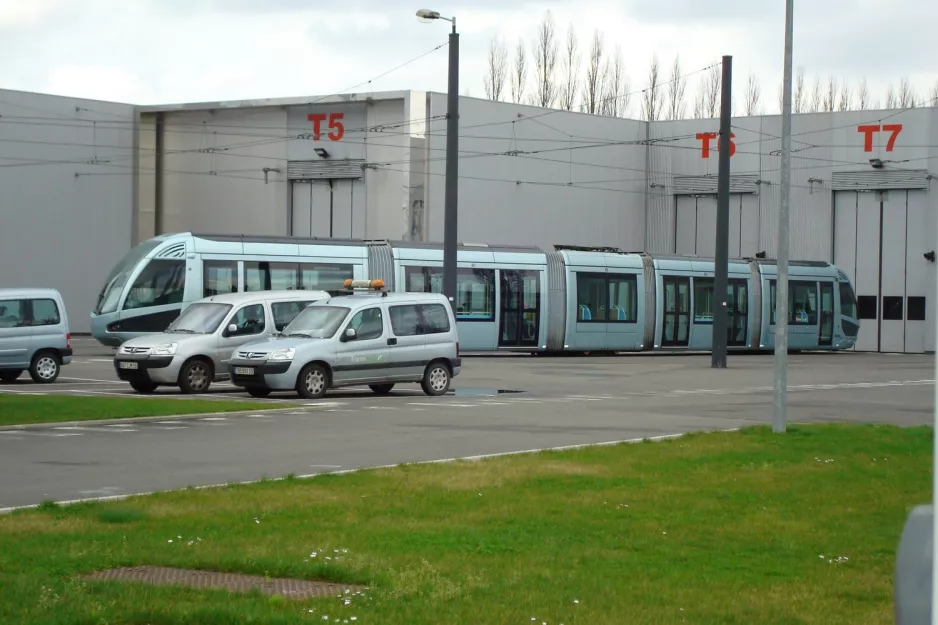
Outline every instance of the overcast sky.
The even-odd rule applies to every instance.
[[[329,94],[347,90],[445,42],[450,26],[444,22],[422,24],[413,16],[417,8],[428,8],[456,15],[461,36],[461,93],[483,98],[487,48],[493,35],[501,33],[512,51],[522,36],[530,48],[539,22],[548,8],[555,17],[558,38],[564,37],[571,21],[578,34],[584,62],[592,32],[602,30],[609,49],[620,46],[632,89],[645,86],[649,62],[655,52],[666,66],[679,54],[686,74],[717,61],[723,53],[734,55],[734,92],[741,95],[748,72],[755,72],[762,84],[762,106],[768,113],[777,110],[783,55],[784,0],[592,0],[527,2],[519,0],[466,0],[422,6],[430,0],[153,0],[0,0],[0,87],[141,104]],[[854,84],[866,76],[874,99],[882,101],[887,84],[906,76],[923,99],[938,81],[938,38],[932,32],[938,20],[938,3],[934,0],[796,0],[794,65],[804,67],[810,86],[816,73]],[[353,91],[408,89],[446,91],[446,47]],[[691,103],[701,73],[689,77],[687,99]],[[638,97],[632,100],[632,115],[637,114]]]

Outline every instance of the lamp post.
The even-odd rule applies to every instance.
[[[449,59],[447,105],[446,171],[445,176],[445,205],[444,228],[443,275],[442,291],[455,309],[457,262],[457,201],[458,179],[458,114],[459,66],[459,36],[456,30],[456,17],[449,18],[441,16],[438,12],[420,8],[416,13],[419,20],[425,22],[441,19],[452,23],[452,30],[449,37]]]

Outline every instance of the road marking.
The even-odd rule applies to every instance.
[[[177,425],[186,423],[183,421],[166,420],[168,421],[157,421],[153,423],[155,423],[163,425]]]
[[[308,465],[312,468],[334,468],[334,469],[343,467],[341,466],[343,465],[316,464],[312,464],[314,465]]]
[[[189,429],[185,426],[157,426],[159,427],[155,427],[152,429],[165,430],[172,430]]]
[[[315,407],[328,407],[330,408],[345,405],[346,402],[318,402],[316,403],[307,403],[303,404],[304,406]]]
[[[205,417],[197,419],[200,421],[227,421],[227,417]]]
[[[274,419],[275,417],[274,415],[256,414],[252,415],[247,415],[247,418],[264,419]]]
[[[128,383],[121,381],[96,379],[81,378],[67,377],[60,377],[59,380],[71,380],[83,382],[92,382],[114,384],[120,384],[125,385]],[[110,360],[107,361],[110,362]]]

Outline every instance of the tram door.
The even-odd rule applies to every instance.
[[[748,322],[748,297],[747,280],[732,279],[728,281],[727,296],[727,311],[728,315],[727,324],[727,346],[746,346],[747,342]]]
[[[540,307],[540,275],[537,271],[500,270],[500,322],[499,347],[538,347]]]
[[[832,345],[832,340],[834,321],[834,289],[832,283],[820,282],[820,318],[818,342],[820,346],[828,346]]]
[[[667,276],[663,277],[664,300],[662,346],[687,346],[689,342],[690,308],[690,286],[688,277]]]

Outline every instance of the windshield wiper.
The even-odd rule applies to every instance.
[[[296,332],[285,335],[287,338],[292,337],[312,338],[316,338],[311,335],[306,333],[305,333]]]
[[[195,331],[190,329],[180,328],[176,328],[178,329],[171,329],[173,330],[168,329],[163,332],[170,333],[185,333],[194,334],[199,333]]]

